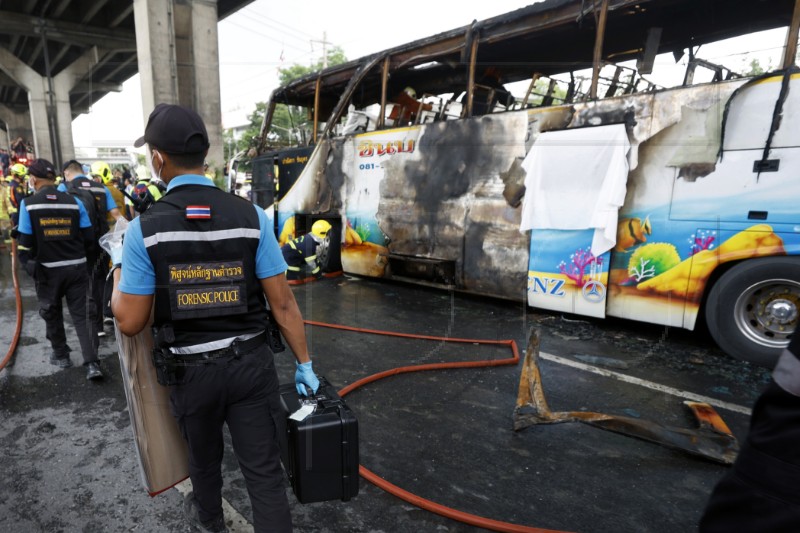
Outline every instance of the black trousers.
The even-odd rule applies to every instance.
[[[735,463],[714,489],[701,520],[699,529],[701,533],[794,533],[800,531],[800,397],[790,394],[773,381],[760,396],[754,407],[749,434]]]
[[[292,530],[291,518],[280,460],[274,417],[280,415],[277,375],[272,354],[265,344],[251,352],[238,357],[230,356],[210,361],[199,366],[179,367],[179,379],[183,382],[170,388],[171,409],[188,444],[189,454],[189,472],[202,521],[212,520],[222,515],[221,496],[222,480],[221,469],[224,447],[222,425],[227,423],[232,439],[233,447],[245,480],[253,511],[255,532],[288,532]]]
[[[67,357],[69,353],[64,326],[62,298],[66,297],[67,305],[75,327],[81,348],[84,364],[97,360],[97,336],[94,328],[95,312],[91,303],[89,278],[85,264],[71,266],[51,268],[39,266],[36,273],[36,292],[40,307],[39,314],[46,322],[46,337],[50,341],[54,357]]]

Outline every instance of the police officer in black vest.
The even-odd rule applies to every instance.
[[[787,349],[783,351],[773,372],[772,380],[755,403],[748,436],[734,464],[714,489],[699,526],[700,533],[759,532],[800,532],[800,335],[795,334]]]
[[[94,380],[103,376],[97,361],[97,338],[93,328],[93,308],[87,305],[89,286],[87,267],[87,255],[94,252],[94,232],[83,204],[70,195],[55,188],[55,172],[51,163],[43,159],[36,159],[29,167],[30,183],[36,193],[21,202],[18,232],[19,238],[19,258],[26,271],[36,280],[36,291],[40,306],[40,313],[46,324],[46,335],[53,348],[51,363],[63,368],[72,366],[64,328],[61,299],[65,297],[80,342],[84,363],[87,369],[87,379]]]
[[[272,417],[279,416],[278,380],[272,354],[267,346],[267,302],[297,362],[295,380],[299,392],[306,394],[306,385],[315,393],[319,383],[312,370],[301,314],[284,275],[286,266],[264,211],[246,200],[221,191],[203,173],[203,164],[209,145],[206,129],[198,113],[180,106],[160,104],[151,113],[143,136],[135,145],[147,144],[152,173],[168,184],[166,195],[128,226],[121,255],[112,249],[113,274],[112,308],[119,328],[125,335],[135,335],[146,326],[154,301],[154,362],[160,382],[170,386],[171,408],[189,445],[189,470],[194,492],[185,499],[184,508],[188,522],[203,531],[226,531],[221,504],[223,441],[222,425],[227,422],[252,504],[255,531],[290,532],[291,520]]]
[[[98,239],[108,231],[107,215],[108,209],[107,188],[84,175],[81,163],[75,160],[70,160],[63,166],[62,171],[65,182],[59,185],[58,190],[69,193],[81,200],[93,226],[95,238]],[[99,336],[104,336],[103,311],[105,306],[103,295],[106,277],[108,273],[108,257],[99,246],[95,246],[94,252],[87,257],[87,263],[90,280],[92,302],[95,308],[95,317],[94,328]]]

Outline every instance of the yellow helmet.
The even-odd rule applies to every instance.
[[[11,174],[20,178],[24,177],[28,174],[28,170],[26,166],[21,163],[17,163],[10,167]]]
[[[109,166],[106,162],[102,161],[98,161],[91,164],[91,174],[94,175],[99,176],[102,180],[105,185],[111,182],[113,177],[111,170]]]
[[[331,224],[324,220],[318,220],[312,225],[311,232],[314,235],[321,238],[324,238],[332,227]]]

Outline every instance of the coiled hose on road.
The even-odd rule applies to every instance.
[[[413,372],[448,369],[490,367],[508,365],[516,365],[520,359],[516,343],[512,340],[501,340],[495,341],[487,340],[452,338],[408,334],[352,327],[305,320],[307,325],[371,334],[418,339],[458,343],[485,344],[508,346],[511,350],[513,356],[503,359],[425,364],[397,367],[365,377],[341,389],[339,393],[342,397],[362,386],[395,375]],[[418,496],[395,485],[375,474],[362,465],[359,465],[359,473],[365,479],[385,491],[415,506],[453,520],[494,531],[508,533],[564,533],[556,531],[520,525],[487,518],[457,510]],[[0,363],[0,371],[6,366],[15,352],[19,340],[22,324],[22,303],[17,270],[16,247],[16,240],[12,240],[12,253],[11,266],[16,302],[16,327],[8,352]]]
[[[509,346],[513,356],[504,359],[423,364],[397,367],[362,378],[340,390],[339,395],[343,397],[361,386],[395,375],[413,372],[448,369],[490,367],[508,365],[516,365],[520,359],[516,343],[512,340],[487,340],[454,338],[398,333],[331,324],[306,320],[305,324],[362,333],[447,342]],[[457,510],[420,497],[397,486],[375,474],[360,464],[359,473],[365,479],[385,491],[417,507],[466,524],[504,533],[563,533],[558,531],[525,526],[487,518]]]
[[[12,239],[11,252],[11,268],[13,284],[15,293],[16,307],[16,320],[15,331],[10,344],[8,351],[0,363],[0,370],[2,370],[10,361],[17,347],[21,331],[23,315],[22,310],[22,302],[17,269],[17,243],[16,239]]]

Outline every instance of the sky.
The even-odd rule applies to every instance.
[[[293,2],[255,1],[218,24],[221,100],[224,129],[241,125],[258,101],[266,101],[277,84],[277,68],[298,63],[307,65],[322,57],[322,41],[341,47],[348,59],[355,59],[385,49],[511,11],[535,2],[522,0],[463,1],[456,4],[449,0],[430,0],[413,8],[402,8],[403,4],[357,2],[353,0],[297,0]],[[112,93],[92,105],[91,112],[80,116],[72,122],[75,147],[118,145],[127,146],[143,133],[144,125],[139,75],[124,82],[122,92]],[[723,64],[734,70],[744,70],[751,57],[758,58],[762,65],[778,66],[786,29],[761,33],[735,42],[724,42],[706,45],[699,56]],[[670,54],[657,57],[652,81],[669,86],[682,78],[685,60],[676,65]]]

